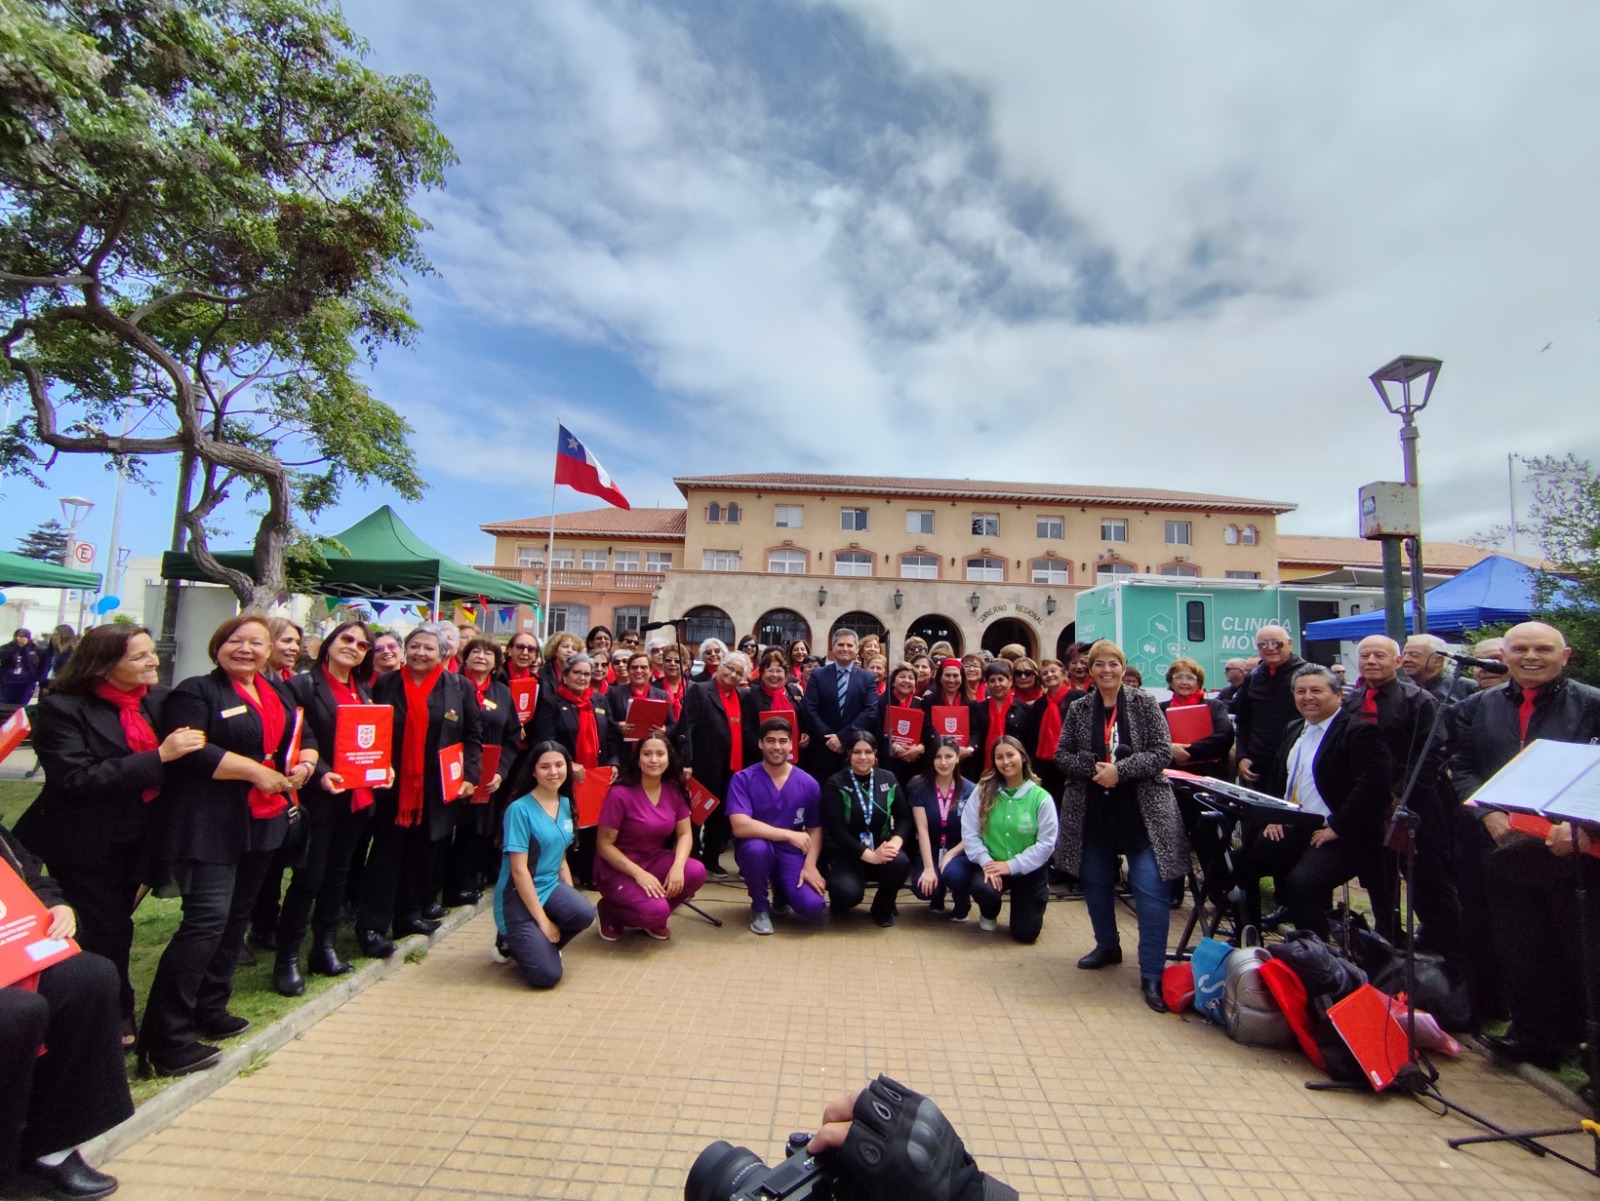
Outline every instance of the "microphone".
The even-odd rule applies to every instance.
[[[687,623],[687,616],[646,623],[640,627],[641,634],[662,628],[675,627]]]
[[[1462,666],[1475,668],[1481,671],[1493,674],[1506,674],[1509,669],[1503,662],[1447,652],[1444,656]]]

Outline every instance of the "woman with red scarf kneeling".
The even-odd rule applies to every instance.
[[[268,671],[271,637],[265,617],[246,614],[226,620],[213,634],[208,649],[217,669],[181,682],[168,698],[157,731],[163,738],[183,728],[203,732],[206,744],[170,764],[156,802],[163,852],[182,895],[183,918],[159,962],[139,1036],[140,1061],[148,1072],[175,1076],[213,1065],[221,1053],[199,1039],[230,1037],[243,1032],[250,1022],[227,1012],[232,980],[252,907],[273,856],[288,836],[291,820],[290,793],[308,784],[318,758],[314,732],[304,726],[296,762],[291,762],[296,705],[285,684]]]
[[[434,933],[446,911],[430,899],[433,865],[455,827],[456,805],[468,802],[481,775],[481,712],[470,680],[443,669],[444,631],[432,624],[414,628],[404,639],[404,667],[378,678],[372,688],[372,703],[392,705],[395,784],[374,794],[373,841],[362,879],[362,895],[356,922],[357,943],[365,956],[388,957],[396,948],[383,932],[392,928],[395,937]]]

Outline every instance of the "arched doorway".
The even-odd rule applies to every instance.
[[[829,631],[829,642],[830,648],[834,634],[843,629],[849,629],[857,635],[858,639],[871,635],[879,637],[887,648],[887,631],[883,624],[872,614],[864,611],[849,611],[834,622]],[[814,648],[815,652],[826,657],[828,648]]]
[[[957,623],[941,614],[927,614],[913,621],[907,630],[907,637],[921,637],[930,647],[940,641],[949,642],[958,658],[963,652],[964,639]]]
[[[795,639],[803,639],[809,647],[811,640],[811,629],[809,624],[800,614],[788,609],[774,609],[763,614],[757,621],[754,636],[763,647],[785,647]]]
[[[1076,641],[1075,622],[1067,624],[1058,637],[1056,644],[1056,652],[1055,657],[1063,663],[1066,662],[1068,648]]]
[[[685,615],[684,640],[697,653],[699,644],[709,638],[716,638],[732,647],[736,639],[735,628],[731,618],[723,609],[713,606],[697,606],[689,610]]]
[[[1038,643],[1032,628],[1026,623],[1016,618],[1002,618],[990,624],[983,632],[981,643],[983,649],[996,655],[1003,647],[1014,643],[1022,645],[1030,658],[1036,658]]]

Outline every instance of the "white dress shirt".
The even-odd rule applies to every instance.
[[[1331,815],[1331,810],[1318,791],[1313,771],[1316,754],[1327,731],[1342,713],[1337,710],[1333,715],[1321,722],[1307,722],[1291,751],[1287,773],[1289,800],[1308,812],[1319,814],[1325,819]]]

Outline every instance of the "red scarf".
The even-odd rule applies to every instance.
[[[964,680],[963,685],[963,695],[966,701],[972,703],[981,702],[987,699],[987,690],[985,685],[981,683],[971,686],[971,695],[968,695],[968,686]]]
[[[531,669],[524,669],[508,663],[507,670],[509,680],[517,680],[534,678],[535,672]]]
[[[323,666],[322,673],[335,699],[337,706],[360,705],[367,703],[361,696],[353,682],[340,682]],[[350,792],[352,813],[361,811],[373,803],[373,794],[371,788],[351,788]]]
[[[402,682],[407,710],[403,732],[398,807],[395,825],[413,828],[420,823],[424,807],[427,737],[429,723],[428,700],[446,670],[442,664],[436,666],[421,683],[415,683],[409,669],[403,669]]]
[[[1042,686],[1036,684],[1030,688],[1016,687],[1012,690],[1018,699],[1030,704],[1038,700],[1044,693]]]
[[[767,703],[763,707],[764,711],[773,712],[793,712],[793,707],[785,686],[780,686],[776,692],[768,692],[764,684],[758,682],[758,686]]]
[[[135,754],[159,750],[160,742],[140,707],[141,702],[148,692],[148,686],[142,686],[130,691],[124,691],[107,682],[103,682],[94,688],[94,695],[118,708],[122,729],[130,751]],[[148,804],[160,793],[158,785],[144,789],[141,793],[141,801]]]
[[[742,769],[742,708],[741,699],[737,690],[724,691],[719,683],[716,688],[729,724],[730,734],[730,758],[729,769],[731,773],[736,773]]]
[[[1367,683],[1364,690],[1360,716],[1363,721],[1374,725],[1378,719],[1378,711],[1377,704],[1378,688]]]
[[[582,695],[573,692],[563,683],[558,689],[558,695],[565,698],[574,705],[577,717],[577,734],[573,761],[587,769],[599,768],[599,740],[597,722],[591,698],[591,691],[587,688]]]
[[[1534,712],[1539,690],[1534,688],[1525,688],[1523,692],[1518,712],[1520,741],[1526,746],[1530,722]]]
[[[269,682],[263,678],[256,681],[257,696],[253,697],[237,680],[229,677],[235,693],[259,714],[263,733],[263,762],[270,767],[275,765],[275,758],[285,731],[287,718],[281,700]],[[248,802],[252,818],[272,818],[282,813],[288,808],[288,802],[283,795],[267,794],[252,786],[249,792]],[[284,765],[285,769],[292,770],[293,765]]]
[[[1181,698],[1174,692],[1169,702],[1168,708],[1204,706],[1206,702],[1203,690],[1197,690],[1186,700]]]
[[[492,674],[486,676],[482,682],[478,682],[463,673],[465,678],[471,683],[474,689],[479,707],[483,707],[488,692],[494,682]]]
[[[635,686],[630,683],[629,687],[632,697],[636,699],[643,699],[647,698],[652,686],[649,682],[642,686]]]
[[[987,771],[993,767],[993,749],[998,741],[1005,733],[1005,719],[1010,706],[1009,696],[1005,704],[989,699],[989,718],[984,750],[983,770]]]
[[[1036,750],[1036,758],[1048,762],[1053,761],[1060,741],[1063,725],[1062,703],[1072,690],[1065,684],[1046,694],[1046,702],[1041,716],[1040,735]]]
[[[686,683],[686,678],[681,676],[675,688],[662,676],[658,686],[667,694],[671,716],[674,722],[680,719],[682,700]]]

